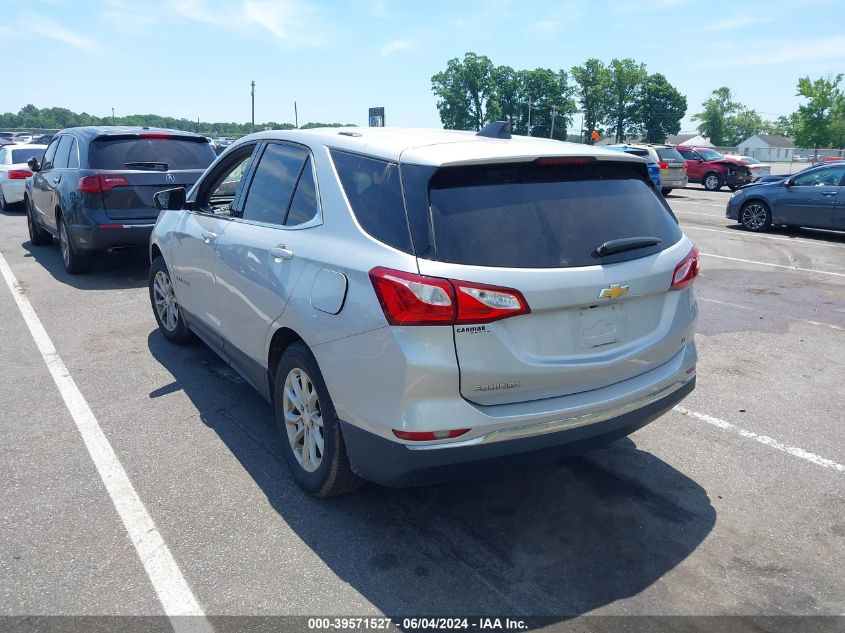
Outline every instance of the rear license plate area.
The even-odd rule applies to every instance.
[[[576,322],[577,335],[581,349],[589,349],[617,343],[625,339],[626,319],[626,312],[624,303],[586,308],[578,310]]]

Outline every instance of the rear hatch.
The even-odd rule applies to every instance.
[[[655,148],[660,162],[661,172],[661,177],[665,180],[678,181],[683,179],[686,175],[685,160],[681,154],[674,148]]]
[[[502,404],[566,395],[604,387],[659,367],[679,353],[691,331],[688,293],[670,291],[673,273],[692,248],[665,204],[647,183],[643,164],[609,159],[541,159],[528,163],[494,164],[440,168],[428,182],[433,257],[418,258],[420,274],[519,291],[531,312],[487,323],[453,326],[462,397],[479,404]],[[625,240],[639,239],[639,247],[619,251]],[[461,283],[452,282],[460,295]]]
[[[133,220],[154,219],[159,215],[154,203],[154,194],[163,189],[182,186],[190,188],[216,157],[207,139],[203,137],[155,132],[151,133],[127,134],[101,136],[93,141],[89,149],[89,167],[99,173],[102,202],[108,217],[115,220]]]

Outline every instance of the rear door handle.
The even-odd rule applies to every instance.
[[[271,256],[278,262],[285,260],[291,260],[293,257],[293,252],[285,247],[285,245],[278,245],[278,246],[271,248],[270,251]]]
[[[208,244],[217,240],[219,235],[213,232],[202,232],[202,238],[205,243]]]

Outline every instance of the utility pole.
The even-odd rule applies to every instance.
[[[528,108],[528,112],[527,135],[531,137],[531,111],[533,103],[532,102],[531,97],[528,97],[526,101]]]
[[[115,125],[115,111],[114,107],[111,108],[112,114],[112,125]]]
[[[555,119],[557,111],[557,110],[556,106],[552,105],[551,108],[551,123],[550,138],[553,138]]]
[[[252,106],[251,127],[251,131],[254,132],[255,130],[255,122],[254,107],[255,87],[255,83],[254,79],[251,83],[251,92]]]
[[[297,102],[295,101],[294,100],[295,118],[295,123],[296,129],[299,129],[298,120],[298,115]]]

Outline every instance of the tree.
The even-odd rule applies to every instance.
[[[726,87],[720,87],[712,92],[712,96],[703,102],[704,111],[693,115],[692,120],[701,122],[697,129],[700,134],[710,139],[710,142],[717,146],[725,145],[725,138],[727,130],[727,118],[736,113],[742,106],[734,101],[730,89]]]
[[[798,146],[816,149],[820,147],[828,147],[832,145],[833,139],[832,128],[838,129],[839,125],[833,126],[835,114],[845,109],[843,93],[838,88],[838,84],[843,80],[843,74],[839,74],[834,77],[821,78],[811,81],[809,77],[799,78],[797,95],[807,99],[807,103],[800,105],[797,112],[797,127],[795,137]]]
[[[749,138],[766,130],[766,123],[762,118],[755,110],[740,106],[736,113],[726,118],[725,127],[724,144],[734,146]]]
[[[432,90],[438,97],[437,107],[445,129],[479,129],[488,122],[492,96],[496,88],[493,76],[494,66],[489,58],[468,52],[462,61],[456,58],[449,60],[446,70],[432,76]]]
[[[653,143],[663,143],[669,134],[676,134],[680,131],[681,121],[687,112],[687,99],[661,74],[657,73],[647,76],[642,85],[636,109],[636,129],[646,142]]]
[[[604,119],[610,108],[609,99],[609,72],[606,66],[599,60],[595,58],[590,58],[581,66],[576,66],[571,69],[571,75],[576,84],[575,94],[583,116],[583,126],[587,134],[586,143],[593,144],[590,135]]]
[[[769,134],[780,135],[785,137],[794,138],[798,125],[797,113],[792,113],[791,115],[778,117],[774,122],[766,122],[764,126],[764,131]]]
[[[565,141],[567,126],[575,109],[575,103],[572,97],[573,88],[568,84],[566,71],[555,72],[550,69],[539,69],[520,71],[517,76],[521,107],[516,118],[516,129],[517,133],[543,137],[551,137],[552,110],[555,110],[554,138]],[[528,99],[531,99],[531,125],[529,130],[528,123]]]
[[[491,99],[489,107],[489,114],[490,120],[505,120],[511,122],[513,133],[523,133],[518,131],[518,121],[525,106],[523,102],[520,74],[509,66],[497,66],[493,72],[493,78],[494,84],[497,88],[496,93]]]
[[[616,142],[625,141],[626,129],[636,117],[641,87],[647,76],[645,65],[636,63],[633,59],[627,58],[622,60],[612,59],[609,66],[609,82],[610,108],[607,113],[605,121],[610,129],[614,130]]]

